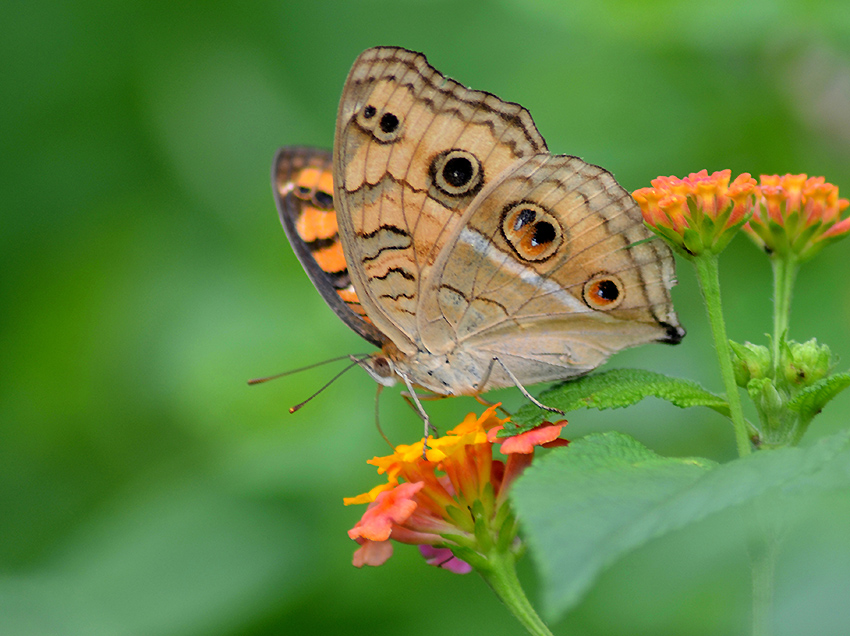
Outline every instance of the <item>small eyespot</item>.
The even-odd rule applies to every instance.
[[[557,235],[554,227],[546,221],[540,221],[535,226],[534,232],[531,241],[533,247],[543,246],[553,241]]]
[[[399,121],[397,117],[393,114],[388,112],[383,114],[380,120],[380,127],[382,131],[387,134],[393,133],[396,129],[398,127]]]
[[[536,217],[536,213],[531,208],[522,208],[516,218],[513,229],[518,232],[521,228],[530,223],[533,223]]]
[[[481,164],[473,154],[467,151],[458,149],[452,149],[438,155],[432,162],[429,171],[437,188],[445,194],[454,197],[458,197],[476,193],[480,188],[483,182],[483,172]]]
[[[316,205],[320,208],[325,209],[333,209],[333,199],[332,195],[326,192],[319,190],[314,195]]]
[[[520,258],[527,261],[542,261],[551,257],[564,244],[564,235],[561,225],[553,215],[541,206],[535,203],[527,201],[521,201],[509,205],[503,210],[501,225],[502,234]]]
[[[403,127],[403,121],[395,114],[391,112],[381,112],[373,105],[369,104],[356,113],[354,120],[359,127],[364,131],[370,134],[380,143],[391,143],[400,139]]]
[[[585,284],[582,293],[582,297],[585,303],[592,309],[605,311],[613,309],[620,305],[623,301],[625,296],[625,290],[621,280],[617,276],[604,272],[593,275]]]

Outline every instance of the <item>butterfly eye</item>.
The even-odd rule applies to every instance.
[[[456,197],[477,193],[483,182],[483,173],[481,165],[477,158],[470,152],[458,149],[452,149],[437,156],[431,163],[430,172],[436,186],[440,191],[449,196]]]
[[[610,310],[615,308],[621,304],[624,298],[624,286],[618,277],[609,273],[600,273],[593,276],[590,280],[585,283],[583,290],[583,301],[591,308],[597,310]]]
[[[503,211],[502,216],[501,228],[503,236],[523,260],[540,262],[547,259],[553,255],[563,243],[563,231],[560,224],[554,216],[538,204],[526,201],[521,201],[510,205]]]
[[[390,377],[392,374],[392,369],[390,363],[386,357],[378,355],[370,359],[372,369],[381,377]]]

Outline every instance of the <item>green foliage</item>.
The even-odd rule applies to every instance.
[[[799,414],[801,420],[807,424],[815,416],[820,413],[827,403],[831,401],[842,391],[850,386],[850,373],[840,373],[820,380],[799,392],[787,405],[789,409]]]
[[[741,344],[729,341],[733,354],[733,365],[737,384],[746,389],[758,413],[760,424],[755,431],[758,444],[766,448],[776,447],[799,442],[814,417],[820,413],[826,405],[850,385],[850,375],[844,373],[828,376],[835,365],[831,350],[814,339],[804,343],[787,341],[783,333],[778,339],[778,360],[774,361],[772,352],[768,347],[749,343]]]
[[[543,404],[568,412],[584,408],[593,408],[601,410],[623,408],[637,403],[647,397],[656,397],[681,408],[704,406],[728,416],[729,410],[725,400],[707,391],[691,380],[671,377],[654,372],[636,369],[616,369],[585,376],[573,381],[560,384],[542,393],[539,398]],[[510,419],[517,427],[508,426],[502,436],[533,428],[544,419],[553,419],[553,415],[528,403]]]
[[[796,495],[805,495],[818,485],[810,477],[828,469],[831,461],[838,457],[846,464],[850,445],[850,431],[844,431],[804,449],[791,447],[756,454],[721,465],[701,458],[663,458],[631,438],[619,433],[592,434],[552,453],[528,469],[513,491],[513,499],[543,581],[545,607],[549,615],[556,618],[577,604],[601,571],[625,553],[667,533],[695,523],[713,514],[753,500],[772,488],[796,486]]]

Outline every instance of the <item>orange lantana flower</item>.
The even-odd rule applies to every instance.
[[[850,205],[847,199],[840,199],[838,186],[825,182],[824,177],[809,177],[805,174],[761,175],[757,203],[754,214],[744,228],[753,241],[771,255],[783,257],[793,256],[800,262],[810,259],[828,244],[850,234],[850,217],[841,218]]]
[[[632,195],[641,207],[645,223],[684,256],[691,257],[707,251],[717,254],[722,251],[737,231],[747,220],[752,213],[756,182],[748,173],[741,174],[730,183],[731,171],[727,169],[709,175],[706,170],[690,174],[684,178],[661,176],[651,181],[653,187],[637,189]]]
[[[531,462],[535,446],[567,443],[558,437],[566,421],[553,424],[547,423],[520,435],[501,439],[495,436],[509,419],[496,418],[494,405],[478,417],[471,412],[461,424],[439,438],[428,437],[426,456],[422,456],[423,441],[396,447],[394,454],[369,460],[389,481],[362,495],[344,500],[346,504],[369,502],[369,506],[359,522],[349,532],[349,536],[360,544],[353,561],[355,566],[383,564],[392,554],[390,540],[417,545],[428,563],[460,573],[468,572],[472,568],[467,561],[479,558],[481,533],[484,527],[493,544],[512,545],[515,539],[516,525],[507,496],[510,485]],[[499,444],[507,458],[504,462],[493,458],[493,448]]]

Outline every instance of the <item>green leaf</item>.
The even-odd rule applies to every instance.
[[[819,413],[825,406],[829,402],[850,385],[850,373],[840,373],[821,380],[802,390],[786,406],[793,411],[799,413],[801,421],[806,423]]]
[[[634,369],[617,369],[582,377],[556,386],[542,393],[539,398],[542,403],[567,412],[583,408],[609,409],[629,406],[651,396],[666,400],[679,407],[706,406],[728,417],[729,413],[728,404],[724,399],[707,391],[693,381],[670,377],[650,371]],[[502,436],[513,435],[536,426],[544,419],[551,419],[552,415],[528,403],[510,419],[516,427],[507,426]]]
[[[774,487],[805,480],[850,446],[850,432],[842,432],[805,449],[790,447],[762,452],[721,465],[701,458],[663,458],[624,434],[613,432],[582,437],[560,452],[552,452],[530,467],[514,487],[512,497],[526,538],[543,579],[544,606],[550,618],[556,619],[579,601],[602,570],[622,556],[652,539],[701,520],[710,514],[747,502]]]

